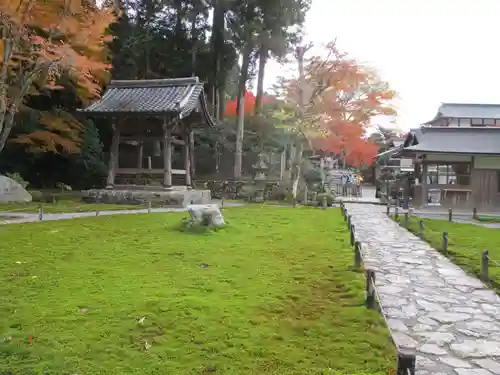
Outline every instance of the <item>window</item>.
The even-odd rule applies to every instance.
[[[495,119],[484,119],[484,125],[490,126],[495,125]]]
[[[472,126],[481,126],[485,125],[483,123],[483,119],[472,119],[471,122]]]
[[[428,183],[431,184],[445,185],[449,184],[468,185],[470,184],[470,163],[461,163],[459,164],[443,164],[429,165],[428,170]]]
[[[464,127],[470,127],[471,125],[471,120],[467,118],[461,118],[457,121],[459,121],[459,126]]]

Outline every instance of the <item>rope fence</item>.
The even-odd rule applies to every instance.
[[[402,217],[397,206],[395,207],[392,215],[391,207],[387,205],[387,215],[401,226],[417,235],[421,239],[432,245],[436,244],[435,248],[446,256],[450,255],[450,247],[462,253],[458,255],[476,257],[480,266],[478,273],[481,280],[485,282],[497,282],[491,279],[490,274],[490,266],[500,267],[500,261],[491,258],[487,249],[480,250],[459,245],[457,241],[453,241],[453,239],[447,231],[439,232],[433,230],[425,226],[424,220],[414,216],[418,221],[418,228],[413,228],[409,212],[404,212]],[[453,215],[452,208],[448,210],[448,222],[453,222]],[[477,219],[477,210],[473,209],[472,217]]]
[[[397,350],[397,375],[415,375],[416,363],[416,352],[407,348],[400,347],[394,339],[394,334],[389,325],[388,321],[382,301],[376,286],[376,275],[375,270],[369,268],[365,268],[365,304],[368,309],[377,309],[382,316],[390,333],[393,342]],[[348,228],[350,237],[350,242],[354,249],[354,269],[360,270],[365,263],[362,251],[362,243],[356,237],[355,226],[352,222],[352,216],[348,214],[345,204],[341,201],[340,205],[341,211]]]

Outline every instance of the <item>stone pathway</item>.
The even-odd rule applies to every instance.
[[[376,286],[395,341],[399,347],[417,349],[417,375],[487,375],[500,374],[500,297],[478,280],[468,275],[461,269],[428,245],[387,217],[384,206],[355,204],[346,204],[348,212],[352,217],[357,240],[361,241],[363,254],[366,268],[374,269],[376,273]]]
[[[64,213],[50,214],[48,213],[43,215],[43,221],[49,221],[64,220],[83,217],[95,217],[97,212],[93,211],[91,212]],[[39,217],[38,214],[32,213],[8,213],[7,215],[12,217],[17,216],[15,218],[4,220],[0,219],[0,224],[15,224],[33,222],[39,221]],[[99,211],[99,216],[135,214],[148,214],[148,209],[134,209],[132,210],[121,210]],[[186,212],[188,208],[153,208],[150,213],[173,212]],[[243,203],[229,202],[224,203],[224,207],[236,207],[243,206]]]

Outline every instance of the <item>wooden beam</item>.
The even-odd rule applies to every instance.
[[[152,169],[150,170],[146,168],[119,168],[115,171],[117,175],[135,175],[144,174],[159,175],[163,175],[164,173],[164,169]],[[183,169],[171,169],[172,176],[173,175],[185,175],[186,171]]]
[[[184,132],[184,138],[185,144],[183,149],[184,153],[184,168],[186,172],[185,176],[185,180],[186,186],[191,187],[192,183],[191,178],[191,158],[190,154],[191,152],[190,148],[189,133],[192,131],[189,129],[185,129]]]

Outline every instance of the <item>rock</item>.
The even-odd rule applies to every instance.
[[[32,198],[31,194],[26,191],[20,184],[8,177],[0,175],[0,203],[17,202],[31,202]]]
[[[500,363],[494,360],[490,359],[481,359],[477,360],[474,360],[475,363],[484,369],[488,370],[493,373],[497,375],[499,375],[500,373]]]
[[[446,350],[445,350],[434,344],[423,344],[418,350],[422,353],[438,355],[443,355],[447,354]]]
[[[222,227],[225,223],[223,216],[219,208],[216,204],[208,204],[206,205],[188,205],[188,211],[190,215],[193,222],[204,225],[209,226],[218,227]]]
[[[441,357],[440,360],[441,362],[454,368],[471,368],[472,366],[467,362],[463,360],[453,357],[448,356],[444,357]]]
[[[492,341],[478,340],[464,340],[464,341],[450,345],[450,349],[457,355],[462,358],[475,358],[496,357],[500,356],[500,343]]]
[[[462,313],[453,313],[439,312],[429,313],[428,317],[441,323],[452,323],[462,321],[464,321],[470,318],[470,315]]]

